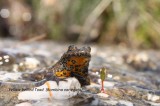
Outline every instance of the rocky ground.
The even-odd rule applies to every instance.
[[[148,50],[138,50],[121,47],[122,46],[112,47],[91,45],[91,54],[92,56],[89,68],[89,73],[91,80],[91,85],[87,86],[83,88],[83,92],[75,97],[67,100],[51,100],[45,99],[34,101],[36,100],[30,101],[18,101],[17,96],[18,92],[3,92],[7,89],[0,86],[0,105],[11,105],[9,106],[18,105],[36,106],[47,105],[56,106],[65,104],[69,106],[74,105],[81,105],[86,106],[90,105],[127,106],[160,106],[160,78],[159,80],[160,72],[160,51]],[[22,42],[7,40],[0,40],[0,46],[1,50],[0,56],[3,55],[3,51],[10,53],[10,57],[0,58],[3,60],[3,64],[0,60],[0,81],[8,81],[22,80],[20,73],[31,72],[37,68],[42,68],[46,66],[49,66],[55,63],[68,48],[69,44],[60,44],[50,41],[30,42]],[[107,76],[104,82],[105,92],[106,90],[107,94],[100,93],[101,86],[101,82],[100,78],[99,71],[104,66],[107,70]],[[81,47],[83,45],[77,45]]]

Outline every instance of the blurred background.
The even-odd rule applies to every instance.
[[[44,39],[49,39],[55,41],[61,42],[84,43],[88,43],[114,45],[120,44],[121,45],[133,48],[141,48],[148,49],[152,48],[155,49],[159,49],[160,47],[160,0],[0,0],[0,38],[5,38],[16,39],[22,41],[30,39],[34,39],[38,37]]]

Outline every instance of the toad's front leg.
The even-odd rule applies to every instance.
[[[59,82],[62,81],[67,81],[65,77],[64,78],[58,77],[54,75],[53,75],[49,77],[46,77],[47,81],[54,81],[58,84],[56,85],[59,85]]]

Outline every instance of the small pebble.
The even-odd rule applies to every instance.
[[[28,69],[32,69],[37,68],[37,67],[40,63],[40,61],[35,58],[32,58],[29,57],[25,58],[24,66],[25,65]]]
[[[104,93],[99,93],[96,95],[102,98],[108,98],[110,96],[108,94]]]
[[[160,96],[155,95],[151,94],[148,94],[148,100],[155,102],[156,101],[160,99]]]

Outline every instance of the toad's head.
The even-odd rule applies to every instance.
[[[54,68],[55,72],[55,75],[58,77],[76,77],[80,82],[82,86],[85,85],[91,84],[90,83],[90,81],[88,75],[88,68],[91,57],[90,51],[91,53],[91,49],[90,47],[86,47],[78,48],[76,46],[72,45],[70,47],[69,45],[67,52],[65,52],[61,58],[57,63]]]

